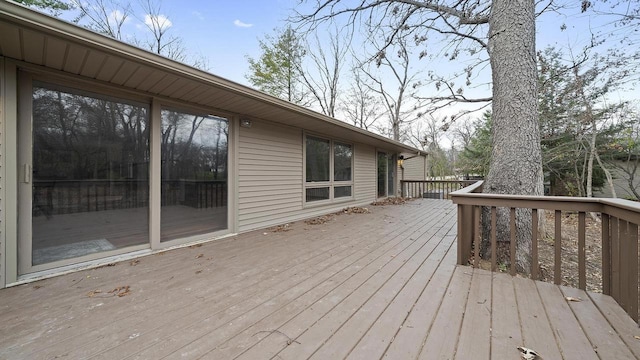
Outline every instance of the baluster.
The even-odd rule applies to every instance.
[[[630,304],[630,298],[629,273],[629,269],[630,263],[628,255],[629,255],[629,235],[628,222],[624,220],[619,220],[619,227],[620,231],[619,240],[619,252],[620,256],[619,260],[620,286],[620,299],[618,302],[628,313]]]
[[[510,259],[511,263],[510,274],[515,277],[516,274],[516,208],[510,208]]]
[[[609,220],[610,218],[608,214],[601,213],[601,225],[602,256],[602,272],[603,276],[602,281],[602,290],[605,295],[611,295],[611,235],[609,226]]]
[[[491,267],[492,271],[497,271],[497,231],[496,227],[497,217],[497,210],[495,206],[492,206],[491,209]]]
[[[638,323],[638,302],[639,298],[638,285],[638,244],[638,225],[630,222],[628,228],[629,240],[629,246],[628,251],[626,251],[629,262],[627,268],[629,273],[628,284],[630,304],[628,314]]]
[[[476,269],[479,265],[479,254],[481,235],[482,231],[481,230],[481,223],[480,219],[481,211],[480,212],[481,206],[474,206],[474,224],[476,231],[474,238],[474,266]]]
[[[562,233],[561,226],[562,228],[561,210],[555,210],[555,232],[554,247],[555,251],[554,266],[554,282],[556,285],[560,285],[562,281],[561,276],[561,255],[562,237]]]
[[[531,273],[531,277],[534,281],[538,279],[539,262],[538,255],[538,220],[539,222],[538,213],[538,209],[532,209],[532,252]]]
[[[578,264],[579,288],[586,291],[586,264],[585,241],[586,224],[585,221],[585,212],[579,212],[578,233]]]
[[[611,217],[610,221],[611,231],[611,295],[614,299],[619,300],[620,296],[620,247],[619,249],[620,242],[619,219],[616,217]]]

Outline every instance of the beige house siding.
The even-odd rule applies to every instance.
[[[241,127],[239,132],[238,159],[238,231],[243,232],[315,216],[346,207],[367,203],[374,201],[376,192],[375,151],[374,147],[354,143],[354,184],[353,188],[354,198],[350,201],[337,201],[330,204],[305,206],[303,200],[303,130],[279,125],[265,121],[253,121],[250,128]]]
[[[424,156],[417,156],[412,158],[404,160],[403,163],[404,171],[404,175],[403,180],[426,180],[426,161]]]
[[[262,121],[253,121],[251,128],[240,127],[238,150],[238,211],[239,231],[245,231],[283,222],[288,218],[302,209],[302,130],[278,125]]]
[[[360,144],[356,144],[354,154],[355,163],[354,166],[354,193],[356,201],[369,201],[373,202],[376,198],[377,186],[376,155],[376,148],[369,146]]]
[[[608,168],[611,173],[613,177],[613,184],[618,198],[622,198],[635,199],[627,181],[625,175],[623,171],[615,167],[609,166]],[[609,198],[613,197],[609,184],[606,181],[604,185],[601,189],[593,192],[595,197]],[[640,185],[640,175],[638,178],[634,179],[634,185],[637,189]],[[623,167],[627,165],[623,162],[620,162],[616,165]]]

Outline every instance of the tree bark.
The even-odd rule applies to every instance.
[[[543,195],[543,177],[537,105],[537,74],[535,44],[535,0],[493,0],[491,9],[488,48],[493,79],[492,150],[491,163],[484,187],[484,192],[502,194]],[[516,212],[516,264],[519,271],[530,272],[531,231],[531,210],[521,209]],[[499,241],[509,241],[509,209],[499,208],[497,231]]]

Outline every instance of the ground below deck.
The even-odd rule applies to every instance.
[[[83,271],[0,291],[0,359],[92,358],[115,359],[205,358],[210,359],[381,359],[519,359],[518,345],[537,350],[546,359],[631,359],[640,358],[640,329],[610,297],[456,265],[456,207],[445,200],[419,200],[396,206],[372,207],[369,214],[342,214],[316,226],[297,222],[285,228],[258,231],[193,247],[175,250],[93,270]],[[581,302],[567,302],[564,296],[581,297]]]

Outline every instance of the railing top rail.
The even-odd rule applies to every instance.
[[[421,183],[455,183],[457,184],[462,183],[466,183],[471,184],[477,182],[477,180],[418,180],[404,179],[399,181],[402,183],[414,182]]]
[[[455,204],[464,205],[528,208],[555,210],[594,212],[601,212],[613,215],[635,223],[640,224],[640,203],[622,199],[551,196],[513,195],[482,193],[477,192],[483,185],[483,181],[479,181],[474,184],[457,191],[450,193],[451,199]]]

